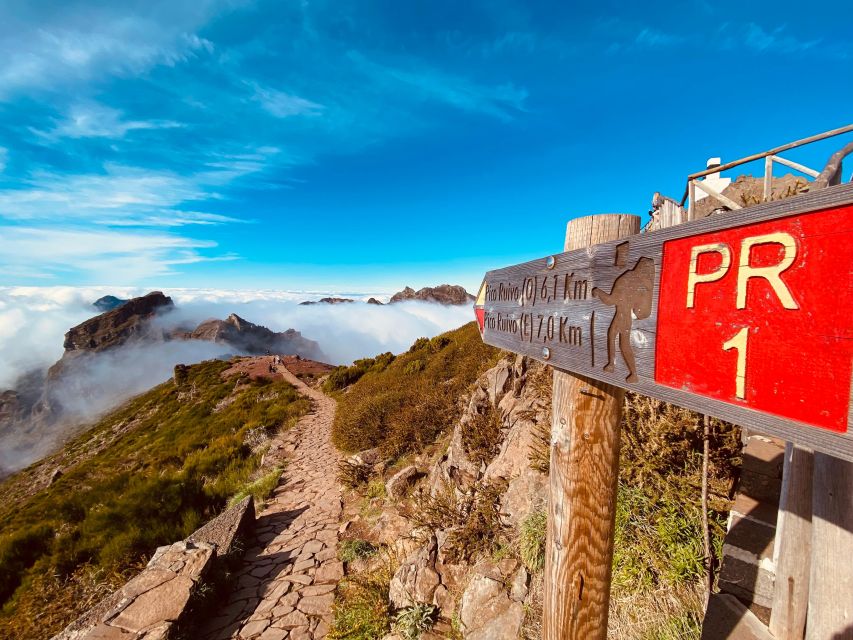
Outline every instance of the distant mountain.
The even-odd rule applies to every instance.
[[[21,377],[11,390],[0,390],[0,478],[6,472],[24,466],[31,460],[46,454],[85,421],[81,416],[93,416],[93,407],[110,408],[122,399],[111,396],[117,388],[139,388],[140,382],[153,375],[151,367],[178,350],[209,342],[227,345],[229,353],[295,355],[320,361],[325,358],[317,342],[307,339],[294,329],[276,332],[232,314],[226,320],[210,319],[189,330],[170,330],[155,319],[175,308],[171,298],[157,291],[129,300],[70,329],[65,335],[63,356],[46,371],[36,370]],[[152,355],[143,364],[136,355],[129,357],[123,347],[141,349]],[[107,392],[96,380],[98,375],[112,375],[113,392]],[[211,353],[211,349],[194,349],[195,354]],[[116,367],[121,358],[133,358],[129,362]],[[176,349],[162,348],[165,344],[176,344]]]
[[[172,299],[161,292],[155,291],[144,296],[124,302],[111,310],[94,317],[70,329],[65,336],[64,347],[66,351],[99,351],[117,346],[132,338],[139,337],[149,329],[148,322],[155,314],[174,308]]]
[[[355,302],[353,299],[336,297],[324,297],[319,300],[315,301],[305,301],[300,303],[300,305],[328,304],[332,304],[351,303]]]
[[[174,336],[187,339],[204,340],[219,343],[226,343],[244,353],[258,355],[266,353],[295,354],[312,359],[321,359],[322,353],[317,342],[304,338],[298,330],[290,329],[283,332],[274,332],[267,328],[250,322],[235,314],[230,314],[226,320],[211,319],[199,324],[197,328],[191,332],[178,334]]]
[[[112,295],[108,295],[100,298],[93,303],[92,306],[101,312],[110,311],[118,307],[127,302],[127,300],[118,298]]]
[[[476,299],[460,285],[443,284],[435,287],[426,287],[416,291],[410,287],[405,287],[404,290],[393,295],[390,300],[391,303],[413,300],[432,302],[447,305],[459,305],[471,303]]]
[[[367,304],[379,305],[383,305],[383,303],[375,298],[371,297],[367,300]]]

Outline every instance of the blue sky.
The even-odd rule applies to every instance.
[[[543,3],[502,0],[405,2],[263,2],[184,0],[164,2],[0,2],[0,285],[117,285],[394,291],[404,286],[459,282],[474,290],[485,270],[559,250],[566,219],[580,215],[613,211],[645,214],[655,190],[680,199],[686,174],[702,168],[712,154],[730,159],[852,122],[853,7],[847,2],[809,12],[800,4],[690,1],[652,8],[645,3]],[[849,136],[788,154],[792,158],[818,168]]]

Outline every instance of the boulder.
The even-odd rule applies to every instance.
[[[462,623],[463,637],[467,640],[517,640],[524,621],[524,609],[522,603],[512,600],[506,592],[502,583],[489,577],[476,574],[469,583],[462,597],[460,611],[460,619]]]
[[[395,607],[400,608],[413,605],[415,603],[432,603],[436,589],[440,583],[440,578],[435,568],[437,549],[436,539],[433,535],[424,546],[420,548],[399,567],[392,578],[390,585],[389,599]]]
[[[399,498],[406,494],[409,488],[415,481],[419,475],[417,468],[412,464],[400,470],[387,481],[386,486],[386,494],[392,498]]]

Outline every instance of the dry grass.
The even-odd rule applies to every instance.
[[[499,451],[503,440],[502,433],[502,423],[498,411],[489,403],[483,413],[478,413],[461,423],[460,427],[463,446],[468,457],[475,463],[488,465]]]
[[[408,352],[379,362],[359,362],[349,368],[338,370],[333,387],[342,390],[345,382],[354,381],[339,397],[338,409],[333,426],[333,443],[343,451],[354,452],[378,446],[386,458],[396,458],[411,452],[419,452],[434,443],[439,436],[451,427],[461,413],[460,398],[481,374],[495,363],[500,355],[499,351],[483,343],[474,322],[430,340],[423,338],[415,342]]]
[[[703,598],[700,584],[696,583],[677,588],[663,587],[656,590],[618,594],[611,596],[608,630],[608,638],[615,640],[699,640],[701,633],[701,622],[703,614]]]

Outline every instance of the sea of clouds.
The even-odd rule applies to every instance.
[[[231,313],[278,332],[291,328],[318,342],[330,364],[344,364],[385,351],[401,352],[420,336],[430,337],[462,325],[474,317],[469,305],[448,306],[419,302],[407,302],[381,306],[363,303],[371,296],[387,302],[388,294],[316,291],[164,289],[164,293],[172,297],[176,308],[156,320],[164,328],[195,325],[210,318],[224,319]],[[91,303],[108,293],[123,299],[143,295],[149,291],[140,288],[92,287],[0,287],[0,390],[13,387],[22,374],[51,365],[62,356],[64,335],[68,329],[97,314]],[[151,356],[127,349],[136,364],[131,373],[119,355],[114,353],[115,367],[105,367],[105,376],[133,377],[137,382],[131,385],[136,393],[167,379],[175,364],[192,362],[224,354],[222,346],[169,342],[153,350]],[[318,299],[327,296],[350,297],[358,302],[334,305],[322,304],[302,306],[299,302]]]
[[[175,309],[154,319],[159,328],[193,327],[210,318],[224,319],[232,313],[278,332],[294,327],[306,337],[318,342],[329,364],[345,364],[386,351],[403,352],[420,336],[431,337],[469,322],[474,315],[468,305],[453,307],[420,302],[406,302],[383,306],[365,303],[370,296],[386,302],[389,295],[372,293],[163,289],[174,301]],[[176,363],[188,364],[234,354],[230,346],[202,341],[171,341],[140,344],[130,344],[75,362],[74,376],[64,378],[50,390],[63,407],[61,420],[35,432],[27,427],[0,434],[0,474],[19,469],[50,452],[76,431],[75,426],[91,422],[126,400],[170,378]],[[20,377],[31,372],[41,375],[62,356],[65,331],[98,313],[91,303],[107,293],[125,299],[149,293],[140,288],[64,287],[0,287],[0,390],[19,387]],[[328,296],[349,297],[358,302],[337,305],[321,304],[302,306],[299,302]]]

